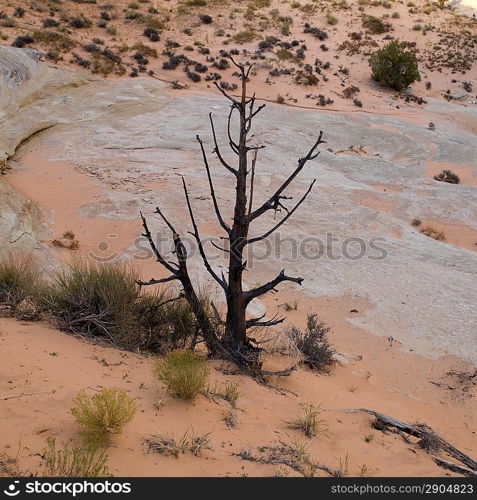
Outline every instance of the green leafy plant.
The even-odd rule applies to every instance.
[[[111,477],[107,464],[108,457],[103,450],[96,448],[73,447],[68,443],[62,443],[61,447],[57,448],[55,438],[49,437],[46,441],[46,446],[43,451],[44,465],[44,476],[51,477]]]
[[[369,61],[372,71],[372,78],[384,86],[399,90],[407,87],[419,78],[418,64],[415,52],[407,50],[407,43],[394,40],[382,48],[372,54]]]
[[[127,394],[125,390],[118,388],[104,388],[98,393],[90,396],[83,390],[75,397],[74,402],[75,406],[71,409],[71,413],[81,427],[81,434],[87,444],[92,446],[107,445],[110,441],[112,436],[121,434],[123,427],[132,420],[136,410],[136,404],[132,398]]]
[[[157,378],[166,384],[169,389],[175,393],[181,398],[187,400],[193,400],[198,394],[206,389],[209,375],[209,368],[205,359],[190,351],[174,351],[169,353],[156,364],[155,371]]]

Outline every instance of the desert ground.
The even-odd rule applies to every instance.
[[[186,238],[190,223],[180,182],[186,178],[202,237],[220,242],[197,136],[201,136],[210,159],[218,202],[229,217],[235,188],[214,155],[208,113],[213,114],[221,143],[227,144],[227,102],[213,83],[237,97],[239,81],[227,57],[254,64],[248,88],[266,108],[255,118],[251,144],[265,146],[258,154],[254,196],[261,201],[271,194],[322,132],[326,142],[287,193],[298,199],[315,178],[314,190],[274,239],[252,248],[244,281],[249,289],[272,278],[281,270],[305,278],[301,286],[282,284],[272,293],[250,304],[249,315],[287,318],[271,332],[294,325],[303,328],[311,312],[331,328],[328,337],[336,352],[336,364],[323,374],[302,366],[285,376],[270,376],[265,383],[237,371],[222,359],[209,360],[211,388],[237,383],[241,394],[234,409],[210,390],[189,403],[174,396],[153,374],[156,354],[120,349],[102,340],[67,334],[46,318],[34,322],[5,312],[0,319],[0,474],[42,475],[44,439],[52,435],[59,442],[79,442],[78,428],[70,412],[73,398],[82,389],[93,393],[104,387],[120,387],[135,399],[138,409],[133,419],[107,448],[110,473],[120,476],[304,476],[311,472],[269,456],[267,449],[301,449],[316,476],[451,476],[463,473],[439,465],[436,456],[453,461],[445,451],[418,445],[418,438],[372,427],[374,416],[345,409],[367,408],[414,425],[424,424],[471,458],[477,457],[476,344],[477,304],[477,29],[472,2],[451,2],[457,10],[441,9],[437,2],[231,1],[226,0],[123,2],[40,1],[30,4],[0,2],[0,256],[27,252],[48,273],[79,258],[132,263],[144,280],[168,275],[153,256],[144,237],[139,212],[146,214],[152,231],[170,249],[170,237],[154,208],[160,206]],[[392,39],[405,40],[417,53],[420,79],[401,92],[386,89],[370,79],[369,55]],[[155,433],[179,438],[185,433],[208,436],[209,446],[198,456],[186,451],[176,458],[150,452],[144,441]],[[311,439],[288,424],[306,404],[318,409],[318,432]],[[197,251],[190,257],[192,277],[223,307],[221,292],[202,266]],[[288,357],[269,352],[264,358],[264,369],[278,370],[290,365]],[[265,215],[254,227],[254,237],[275,224],[277,214]],[[226,260],[211,244],[208,248],[214,267],[225,272]],[[460,178],[459,184],[440,182],[433,177],[448,169]],[[365,23],[366,15],[380,19],[385,30],[374,34]],[[78,245],[71,247],[62,234],[73,230]],[[233,409],[234,426],[226,420]]]

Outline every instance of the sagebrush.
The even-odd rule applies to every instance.
[[[206,390],[209,373],[209,368],[206,360],[198,355],[191,351],[174,351],[169,353],[156,364],[155,371],[157,378],[166,384],[168,388],[181,398],[187,400],[192,400],[200,393]]]
[[[85,442],[91,446],[101,446],[109,444],[112,437],[121,433],[125,425],[131,421],[136,411],[136,403],[123,389],[117,388],[103,388],[101,391],[91,396],[83,390],[73,399],[74,406],[71,410],[71,414],[75,417],[76,421],[81,427],[81,434]]]

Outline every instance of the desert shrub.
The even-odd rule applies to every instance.
[[[0,262],[0,304],[6,305],[10,307],[16,307],[21,302],[32,294],[35,287],[39,282],[40,274],[36,262],[31,256],[17,252],[6,255]]]
[[[142,53],[145,56],[157,58],[158,56],[157,50],[142,43],[141,42],[137,42],[136,44],[132,46],[132,50],[135,50]]]
[[[12,44],[13,47],[21,48],[25,46],[34,42],[34,40],[32,36],[28,35],[21,35],[17,37],[16,37]]]
[[[321,372],[325,371],[336,362],[335,357],[335,351],[328,341],[327,337],[330,329],[326,324],[319,320],[316,314],[309,314],[307,318],[307,325],[305,331],[293,326],[286,332],[289,337],[303,355],[302,363],[314,370]]]
[[[92,24],[91,20],[88,19],[83,16],[78,16],[80,17],[72,17],[69,21],[69,25],[73,28],[80,29],[85,28],[89,28]]]
[[[200,19],[203,24],[211,24],[213,22],[213,18],[209,15],[205,14],[201,16],[200,15]]]
[[[24,16],[25,10],[24,8],[20,7],[16,7],[13,14],[14,17],[21,18]]]
[[[392,30],[392,25],[374,16],[363,16],[362,23],[363,27],[373,34],[381,34]]]
[[[304,33],[309,33],[311,34],[320,40],[324,40],[329,37],[328,36],[326,32],[310,25],[306,22],[304,29]]]
[[[450,170],[444,170],[440,173],[435,175],[434,179],[438,181],[445,182],[453,184],[459,184],[460,182],[460,178]]]
[[[233,38],[234,41],[241,44],[253,41],[257,36],[256,31],[251,28],[246,28],[248,29],[239,32],[234,35]]]
[[[168,388],[178,395],[181,399],[193,400],[198,394],[206,389],[209,373],[209,368],[206,360],[191,351],[174,351],[169,353],[155,365],[155,374],[157,378],[166,384]]]
[[[150,28],[146,28],[143,32],[143,35],[150,39],[151,41],[155,42],[160,40],[160,36],[158,31],[156,29],[149,27]]]
[[[373,53],[369,61],[372,71],[372,78],[380,84],[397,90],[401,90],[407,87],[419,78],[418,64],[415,52],[406,49],[407,43],[395,40]]]
[[[421,229],[420,232],[426,236],[430,237],[438,241],[445,241],[446,237],[444,232],[437,229],[430,225],[427,225]]]
[[[133,399],[127,394],[125,390],[118,388],[103,388],[100,392],[90,396],[83,390],[77,395],[73,401],[75,405],[71,410],[72,414],[81,428],[81,434],[87,444],[91,446],[105,445],[109,443],[112,436],[121,434],[123,427],[131,421],[136,410],[136,405]]]
[[[123,344],[132,348],[146,350],[158,353],[163,353],[179,349],[187,349],[192,348],[198,334],[195,318],[186,300],[173,300],[173,295],[169,290],[165,289],[150,295],[141,295],[134,305],[134,316],[136,320],[136,327],[132,332],[123,334]],[[204,298],[204,305],[208,299]]]
[[[76,42],[65,34],[56,32],[49,30],[37,30],[32,33],[32,35],[35,41],[59,52],[68,52],[76,46]]]
[[[42,23],[43,28],[59,27],[59,22],[52,18],[45,18]]]
[[[66,443],[62,443],[61,448],[57,448],[55,438],[51,437],[47,439],[47,445],[43,451],[44,463],[44,476],[49,477],[111,477],[107,464],[108,457],[103,450],[92,447],[87,448],[81,447],[73,447]]]
[[[50,282],[40,289],[37,298],[39,306],[54,317],[58,321],[61,328],[71,332],[82,333],[92,336],[107,336],[110,340],[117,341],[122,329],[129,329],[134,320],[132,313],[135,302],[139,296],[139,291],[136,285],[137,277],[133,269],[125,264],[106,264],[77,260],[70,265],[59,270],[54,273]]]

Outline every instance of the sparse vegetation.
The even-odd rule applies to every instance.
[[[121,388],[104,388],[99,392],[91,396],[83,390],[74,398],[74,406],[71,410],[71,413],[81,427],[81,434],[84,439],[86,444],[90,446],[101,446],[109,444],[112,437],[121,433],[125,425],[131,421],[136,411],[136,404],[132,398]]]
[[[157,362],[155,369],[155,374],[158,379],[166,384],[168,388],[181,398],[187,400],[192,400],[201,392],[205,391],[207,385],[209,373],[209,368],[205,359],[190,351],[173,351]]]
[[[61,447],[57,448],[55,438],[51,437],[46,440],[46,446],[43,451],[44,467],[44,471],[43,475],[47,477],[69,477],[73,478],[82,477],[90,478],[93,477],[111,477],[107,464],[108,457],[103,450],[93,447],[75,447],[68,443],[62,443]]]
[[[317,371],[323,372],[327,370],[336,363],[335,356],[335,351],[329,343],[327,337],[331,329],[324,323],[319,320],[316,314],[309,314],[307,318],[307,326],[304,331],[294,326],[285,331],[288,336],[296,346],[303,356],[303,364]]]
[[[460,183],[460,179],[458,175],[454,174],[452,171],[448,170],[444,170],[438,174],[437,173],[434,177],[435,180],[448,183],[454,184],[458,184]]]
[[[14,309],[24,300],[32,294],[35,287],[39,282],[40,276],[36,262],[32,256],[18,252],[6,254],[0,262],[0,304]]]
[[[426,236],[430,237],[438,241],[445,241],[446,237],[444,232],[437,229],[430,225],[427,225],[421,229],[420,232]]]
[[[199,434],[195,434],[189,429],[177,440],[172,436],[160,434],[152,435],[144,440],[149,452],[156,453],[167,456],[178,458],[181,453],[185,453],[188,449],[194,456],[201,456],[204,450],[211,449],[210,442],[210,433]]]
[[[326,432],[327,426],[325,421],[318,418],[319,413],[311,404],[302,405],[302,407],[299,416],[295,419],[286,422],[289,428],[300,430],[309,438],[315,437],[320,432]]]

